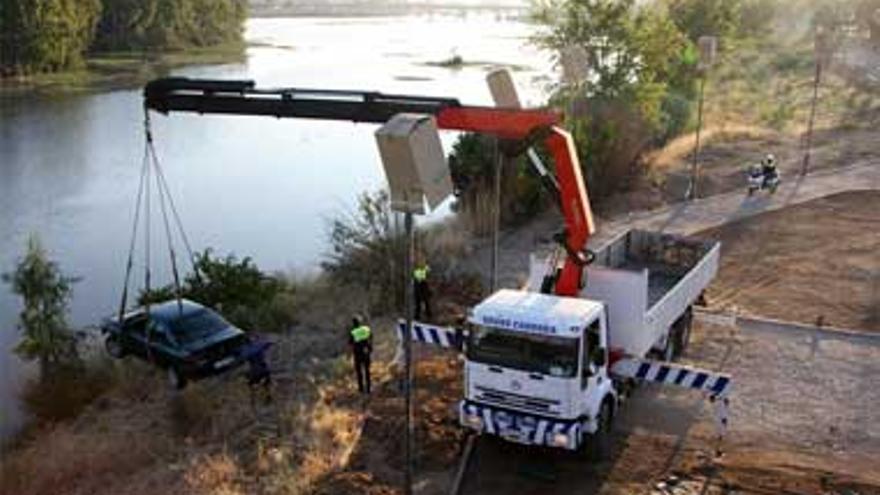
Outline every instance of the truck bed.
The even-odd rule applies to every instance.
[[[631,230],[596,251],[595,261],[587,267],[586,282],[583,297],[603,301],[608,305],[611,345],[635,356],[644,356],[653,346],[663,343],[669,328],[699,296],[711,282],[717,272],[720,249],[720,243],[657,232]]]
[[[613,269],[638,272],[647,271],[648,281],[648,308],[652,308],[684,278],[711,250],[716,243],[654,232],[634,230],[622,236],[598,251],[593,266],[600,266]]]
[[[652,307],[664,297],[684,276],[687,272],[681,273],[671,272],[665,270],[666,266],[659,263],[641,262],[633,260],[629,260],[618,268],[623,270],[638,271],[648,270],[648,306]]]

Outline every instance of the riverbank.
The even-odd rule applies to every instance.
[[[138,87],[154,78],[163,76],[178,68],[186,67],[231,64],[243,64],[246,60],[246,51],[249,45],[244,42],[235,42],[207,48],[196,48],[180,51],[172,51],[160,53],[138,52],[110,52],[91,55],[86,59],[85,66],[77,70],[0,79],[0,99],[35,94],[62,95]]]
[[[477,4],[459,1],[438,2],[426,1],[383,3],[347,0],[332,2],[334,1],[285,3],[265,0],[250,2],[250,17],[368,17],[433,14],[443,15],[477,13],[495,13],[522,19],[528,16],[529,6],[528,2],[504,1],[485,1]]]

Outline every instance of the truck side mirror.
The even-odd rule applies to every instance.
[[[606,362],[606,349],[599,347],[594,349],[592,357],[592,361],[595,366],[600,367],[605,366]]]

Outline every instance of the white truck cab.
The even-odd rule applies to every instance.
[[[465,369],[465,399],[460,406],[460,421],[465,426],[518,443],[576,449],[582,442],[583,434],[596,432],[603,404],[607,404],[606,415],[612,410],[616,401],[615,390],[607,371],[608,353],[607,319],[604,304],[586,299],[561,297],[525,291],[500,290],[472,309],[469,321]]]
[[[730,376],[670,363],[688,346],[693,307],[718,271],[720,243],[655,232],[633,230],[623,234],[596,252],[593,262],[585,270],[586,283],[577,298],[539,293],[542,274],[549,273],[544,262],[535,263],[527,290],[500,290],[472,309],[468,322],[465,369],[465,397],[460,406],[460,421],[465,427],[520,443],[577,449],[589,435],[606,433],[620,400],[633,381],[646,381],[703,391],[713,398],[725,398],[730,388]],[[443,329],[422,330],[418,324],[413,339],[434,342],[440,339],[420,337],[444,334]],[[649,360],[649,355],[660,355],[660,361]]]

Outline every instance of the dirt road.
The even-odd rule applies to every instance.
[[[487,439],[479,440],[463,493],[648,493],[705,494],[720,493],[791,494],[835,493],[880,494],[880,393],[872,385],[880,374],[880,339],[848,337],[844,335],[776,331],[757,325],[735,328],[700,324],[685,360],[706,368],[731,372],[735,381],[730,430],[722,459],[714,459],[713,422],[710,406],[694,393],[644,386],[618,417],[616,450],[608,462],[596,465],[565,453],[527,449]],[[775,196],[747,198],[739,192],[631,216],[602,224],[594,242],[598,246],[629,228],[649,228],[684,234],[706,231],[725,242],[724,266],[715,288],[716,294],[744,308],[788,319],[809,312],[802,320],[813,320],[816,313],[803,310],[822,308],[828,323],[856,327],[872,321],[871,287],[879,278],[877,203],[880,199],[880,164],[867,163],[832,172],[819,173],[786,184]],[[523,253],[541,243],[543,231],[532,237],[505,238],[501,263],[519,263],[520,278],[527,268]],[[775,281],[759,287],[750,282],[752,276],[764,271],[755,259],[772,260],[770,270],[791,264],[793,270],[782,270]],[[765,257],[756,256],[756,247],[763,245]],[[805,289],[819,298],[800,297]],[[863,275],[864,285],[852,278],[853,274]],[[852,251],[864,248],[864,256]]]
[[[821,170],[802,177],[783,177],[783,184],[774,196],[760,195],[750,198],[745,195],[745,191],[739,191],[609,219],[599,219],[598,232],[591,240],[590,245],[595,249],[631,228],[642,228],[684,234],[690,234],[776,210],[842,192],[864,190],[880,190],[880,161],[856,162],[847,167]],[[559,213],[550,211],[526,227],[502,233],[499,251],[499,279],[501,286],[510,287],[521,286],[527,278],[529,258],[527,254],[550,243],[553,235],[560,227]],[[477,249],[463,268],[467,271],[484,271],[489,264],[489,249]]]
[[[616,449],[607,462],[597,464],[563,452],[531,450],[481,438],[467,476],[464,493],[550,494],[555,493],[613,494],[640,493],[711,494],[717,493],[778,494],[880,493],[880,409],[880,392],[873,382],[880,373],[880,339],[873,345],[841,338],[817,340],[796,334],[739,330],[699,324],[684,361],[704,367],[731,372],[735,377],[729,433],[724,445],[725,455],[714,460],[713,422],[710,405],[691,392],[643,386],[621,412],[615,433]]]
[[[819,325],[868,330],[880,333],[880,214],[880,191],[859,191],[839,194],[814,200],[747,220],[735,222],[702,232],[699,236],[720,240],[722,244],[721,270],[708,292],[708,301],[714,309]]]

